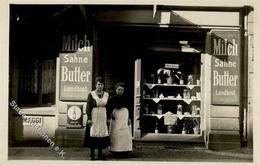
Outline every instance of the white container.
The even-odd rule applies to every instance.
[[[188,89],[184,89],[183,92],[183,98],[186,99],[190,99],[190,91]]]
[[[160,104],[158,104],[157,110],[157,114],[160,115],[162,115],[162,105]]]
[[[201,98],[201,93],[200,92],[196,92],[196,97],[199,101]]]
[[[200,85],[200,80],[196,80],[196,84],[199,85]]]
[[[194,126],[193,131],[195,135],[199,135],[200,134],[200,130],[199,127],[195,127]]]
[[[197,105],[192,105],[192,115],[197,115]]]
[[[184,84],[184,80],[182,79],[180,79],[180,85],[183,85]]]
[[[183,105],[179,104],[177,106],[177,115],[182,115],[182,106]]]
[[[193,77],[190,73],[190,75],[188,75],[188,85],[193,85]]]

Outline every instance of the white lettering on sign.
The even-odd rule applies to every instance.
[[[67,54],[65,55],[64,56],[64,63],[86,63],[87,65],[88,61],[88,57],[80,57],[75,54],[74,53],[72,57],[71,54]]]
[[[70,70],[69,69],[67,66],[62,66],[61,69],[61,81],[64,82],[88,82],[90,81],[90,77],[91,73],[90,71],[82,71],[79,66],[75,66],[74,69]]]
[[[238,82],[238,77],[239,79],[238,75],[232,75],[228,72],[230,71],[224,71],[224,73],[223,74],[219,74],[219,72],[215,70],[213,72],[213,78],[214,78],[213,82],[213,86],[237,86]]]
[[[64,85],[64,90],[63,88],[64,92],[81,92],[86,93],[87,90],[88,92],[88,87],[86,86],[81,87],[77,85],[76,86],[72,86]]]
[[[43,117],[41,116],[25,116],[23,119],[23,125],[30,125],[30,123],[34,123],[39,126],[42,126],[43,122]]]
[[[87,38],[87,35],[84,35],[84,39],[80,39],[79,40],[78,35],[69,35],[67,36],[63,36],[63,42],[62,51],[90,51],[90,42]]]
[[[236,91],[234,90],[230,90],[224,89],[226,90],[216,90],[215,93],[216,95],[223,96],[236,96]]]
[[[231,31],[217,31],[212,31],[211,39],[212,69],[211,74],[212,80],[211,78],[212,96],[211,104],[216,105],[240,105],[240,59],[241,55],[240,48],[240,32],[231,30]]]
[[[238,46],[236,42],[235,43],[235,39],[232,39],[232,43],[228,42],[227,43],[227,39],[218,38],[214,38],[213,41],[213,55],[223,55],[234,56],[238,56]]]
[[[235,68],[236,68],[237,64],[236,61],[228,61],[224,59],[225,60],[221,60],[217,58],[216,60],[215,58],[215,67],[219,67],[232,68],[230,67]]]

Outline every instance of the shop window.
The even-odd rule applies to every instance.
[[[47,59],[49,60],[44,59],[46,60],[33,60],[27,61],[29,60],[20,61],[19,63],[18,86],[18,101],[21,106],[49,106],[55,104],[55,98],[56,66],[55,60],[51,59],[51,60]]]
[[[201,107],[201,72],[201,53],[181,53],[162,54],[151,55],[143,60],[143,81],[142,102],[141,120],[140,120],[142,136],[151,136],[154,134],[167,134],[185,136],[189,135],[192,136],[201,136]]]

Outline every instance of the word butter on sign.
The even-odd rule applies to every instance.
[[[43,117],[41,116],[25,116],[23,120],[23,125],[28,125],[35,124],[39,126],[42,126],[43,124]]]

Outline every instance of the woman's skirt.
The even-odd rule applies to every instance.
[[[88,125],[86,126],[85,137],[85,146],[89,148],[103,148],[101,149],[107,148],[110,144],[110,140],[109,136],[103,137],[91,137],[90,134],[90,126]]]
[[[110,137],[111,145],[110,150],[113,152],[127,152],[132,151],[132,139],[131,128],[129,124],[128,126],[128,110],[125,108],[121,108],[121,109],[113,111],[113,115],[115,119],[110,122]]]

